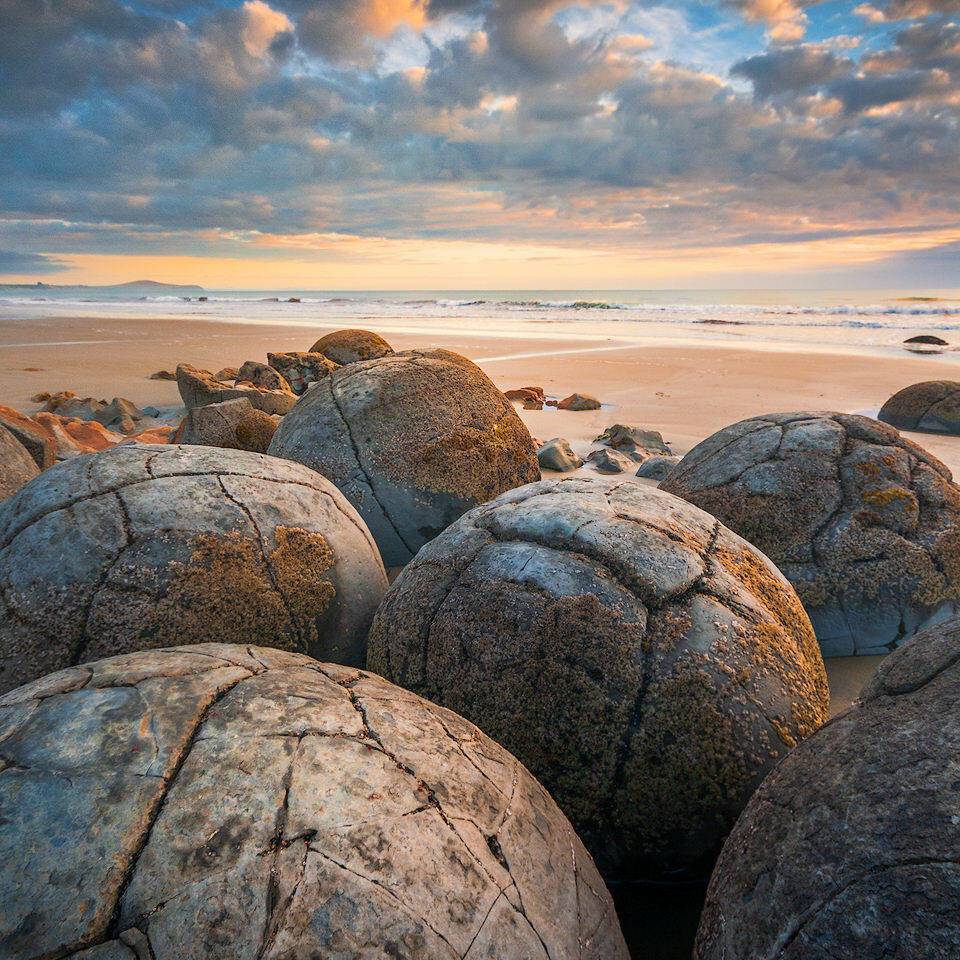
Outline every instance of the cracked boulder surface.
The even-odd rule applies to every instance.
[[[694,954],[695,960],[833,960],[837,958],[935,960],[956,956],[960,933],[960,832],[956,826],[960,785],[957,750],[960,727],[960,622],[953,620],[927,628],[885,658],[852,707],[832,720],[780,764],[755,793],[727,841],[710,882]]]
[[[337,369],[307,392],[284,419],[270,444],[269,453],[305,464],[328,478],[345,494],[369,526],[387,566],[401,565],[465,511],[508,490],[540,478],[538,461],[531,436],[511,404],[476,365],[455,353],[440,349],[399,353]]]
[[[883,405],[878,415],[879,419],[899,429],[951,434],[960,434],[960,381],[927,381],[913,384],[896,393]]]
[[[256,453],[199,446],[135,445],[79,457],[49,469],[0,506],[0,693],[52,671],[93,658],[187,641],[248,642],[275,646],[356,665],[364,663],[368,627],[386,588],[385,573],[373,539],[355,510],[332,484],[306,467]]]
[[[394,353],[393,349],[384,338],[375,333],[360,329],[342,329],[323,336],[311,347],[309,352],[322,354],[336,364],[343,365],[380,358]]]
[[[629,960],[611,899],[587,851],[546,791],[517,760],[464,719],[366,672],[271,648],[203,643],[127,654],[54,673],[0,697],[0,858],[13,868],[0,871],[0,955],[9,960],[70,957],[127,960],[306,960]]]
[[[0,501],[8,498],[30,480],[38,475],[40,471],[34,459],[11,431],[0,425]]]
[[[960,594],[960,491],[945,465],[892,427],[867,417],[831,412],[804,412],[764,415],[723,428],[692,449],[659,486],[703,508],[764,552],[792,583],[811,618],[824,657],[885,654],[925,625],[946,619],[957,611]]]
[[[828,693],[822,660],[810,624],[792,588],[764,556],[702,511],[683,501],[637,482],[580,477],[542,481],[510,492],[468,513],[419,552],[390,588],[371,628],[367,668],[467,717],[512,752],[541,780],[568,816],[608,880],[686,876],[706,878],[723,840],[752,791],[777,760],[827,719]]]

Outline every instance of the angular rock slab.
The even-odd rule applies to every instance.
[[[824,656],[885,654],[922,627],[953,615],[960,602],[960,492],[946,466],[892,427],[866,417],[827,412],[802,412],[761,416],[726,427],[693,448],[659,486],[708,511],[768,555],[792,583],[809,614]]]
[[[516,486],[539,479],[539,466],[530,435],[512,406],[474,363],[456,354],[440,349],[399,353],[339,368],[310,389],[283,420],[269,447],[269,454],[303,463],[330,479],[347,497],[368,524],[387,566],[403,564],[424,544],[470,508]]]
[[[370,634],[368,668],[475,721],[516,754],[544,784],[573,823],[608,880],[688,874],[706,877],[723,840],[750,793],[781,756],[826,720],[828,695],[822,660],[809,621],[792,588],[764,556],[701,510],[637,481],[581,477],[549,480],[519,488],[469,512],[423,549],[395,580],[377,614]]]
[[[39,474],[40,470],[31,454],[12,432],[0,424],[0,500],[8,498]]]
[[[122,655],[53,674],[0,698],[0,856],[8,868],[0,872],[0,955],[9,960],[51,957],[175,960],[277,960],[281,958],[455,960],[628,960],[612,901],[584,847],[547,793],[513,757],[463,719],[365,672],[270,648],[205,643]]]
[[[78,457],[46,471],[0,507],[0,691],[88,658],[210,637],[231,642],[239,639],[319,654],[344,663],[363,664],[367,630],[387,583],[373,538],[354,509],[331,483],[303,466],[253,453],[199,446],[135,445]]]
[[[754,794],[727,841],[710,883],[694,954],[696,960],[781,958],[785,960],[831,960],[842,957],[870,960],[892,957],[931,960],[955,956],[960,938],[960,847],[957,744],[960,734],[960,623],[955,620],[923,630],[884,660],[853,706],[830,722],[783,761]]]

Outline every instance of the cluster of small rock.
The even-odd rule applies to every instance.
[[[158,411],[58,394],[33,418],[0,409],[0,481],[10,494],[0,507],[0,845],[0,935],[0,956],[114,960],[239,957],[494,960],[626,960],[628,954],[605,881],[704,879],[713,871],[695,958],[947,957],[960,935],[954,792],[960,657],[960,492],[946,467],[888,424],[832,412],[772,414],[727,427],[677,461],[658,432],[615,423],[596,438],[595,471],[664,480],[657,486],[591,474],[540,481],[540,468],[569,471],[584,464],[561,438],[536,447],[512,403],[536,410],[552,402],[538,386],[501,394],[473,362],[444,350],[398,352],[368,331],[336,331],[302,352],[277,353],[214,373],[181,364],[174,375],[187,413],[169,443],[140,443]],[[888,651],[897,645],[852,709],[826,726],[828,695],[822,653]],[[84,455],[63,453],[47,416],[122,438]],[[914,427],[953,425],[950,386],[922,384]],[[599,409],[599,401],[574,394],[563,409]],[[886,413],[908,419],[914,408],[901,396]],[[389,589],[384,565],[407,564]]]

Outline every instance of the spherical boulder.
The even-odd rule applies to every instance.
[[[834,719],[782,761],[754,794],[726,843],[710,883],[695,950],[695,960],[778,958],[782,960],[879,960],[890,957],[930,960],[956,956],[960,935],[960,832],[957,828],[958,765],[957,746],[960,735],[960,624],[957,620],[929,627],[885,658],[852,707]]]
[[[513,757],[464,719],[367,673],[274,649],[205,643],[112,657],[49,675],[0,698],[3,750],[0,783],[0,854],[11,869],[0,870],[0,954],[10,960],[62,957],[90,960],[208,960],[272,958],[471,960],[629,960],[610,897],[584,847],[549,795]]]
[[[35,461],[26,448],[10,430],[0,424],[0,501],[8,498],[39,473],[40,471]]]
[[[913,384],[899,391],[886,401],[878,415],[879,419],[899,429],[951,434],[960,434],[960,382],[948,381],[927,381]]]
[[[608,880],[685,875],[706,877],[722,841],[753,789],[779,758],[826,719],[828,695],[823,665],[808,619],[790,586],[764,556],[702,511],[644,484],[595,478],[550,479],[512,491],[468,513],[420,551],[389,590],[371,628],[367,667],[406,687],[465,715],[518,756],[545,785],[571,820]]]
[[[363,664],[369,624],[386,588],[385,572],[370,533],[343,495],[328,481],[305,467],[259,454],[199,446],[134,445],[78,457],[45,472],[0,506],[0,691],[89,658],[199,639],[265,644],[319,655],[344,663]]]
[[[401,564],[466,510],[505,491],[541,477],[531,436],[511,405],[476,365],[453,352],[435,350],[403,352],[337,369],[308,392],[283,420],[268,449],[271,455],[297,461],[317,470],[340,488],[366,521],[388,566]]]
[[[708,511],[764,552],[791,581],[809,614],[824,655],[885,654],[925,624],[946,618],[956,610],[960,593],[960,492],[946,466],[893,428],[866,417],[825,411],[763,415],[726,427],[693,448],[659,486]]]
[[[362,329],[345,329],[332,332],[319,339],[310,349],[309,353],[320,353],[335,363],[342,365],[384,357],[394,352],[388,342],[377,334]]]

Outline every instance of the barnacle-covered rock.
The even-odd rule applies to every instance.
[[[274,645],[356,665],[363,664],[368,626],[387,585],[384,570],[370,533],[341,493],[322,477],[300,465],[253,453],[198,446],[132,445],[76,458],[47,470],[0,507],[0,691],[89,658],[204,638]]]
[[[862,416],[825,412],[762,415],[724,428],[693,448],[659,486],[707,510],[769,556],[795,587],[810,617],[825,656],[886,653],[926,624],[944,619],[956,611],[960,594],[960,493],[947,466],[890,426]]]
[[[608,879],[687,874],[706,877],[724,838],[753,789],[782,755],[826,720],[828,697],[824,667],[810,624],[792,588],[764,556],[698,508],[642,483],[583,477],[542,481],[510,492],[466,514],[420,552],[390,588],[372,625],[367,666],[393,681],[463,714],[516,754],[546,786],[568,816]]]

